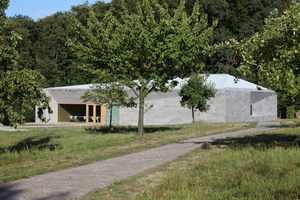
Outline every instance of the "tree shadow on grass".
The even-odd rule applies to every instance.
[[[29,151],[37,149],[41,151],[47,149],[51,150],[49,151],[54,151],[60,145],[50,143],[51,139],[52,138],[57,138],[59,137],[51,137],[47,136],[49,137],[42,137],[44,138],[36,137],[30,137],[23,140],[14,145],[7,147],[3,147],[5,148],[0,147],[0,154],[2,154],[8,152],[15,152],[19,153],[22,151]]]
[[[286,121],[286,122],[281,124],[283,128],[295,128],[300,127],[300,120],[295,120],[291,121]]]
[[[300,124],[292,123],[288,123],[290,124],[283,124],[282,127],[285,128],[295,128],[300,127]]]
[[[102,127],[87,128],[85,129],[87,134],[103,134],[101,135],[110,134],[127,134],[136,133],[138,132],[138,128],[137,127],[127,126],[113,126],[111,130],[109,127],[110,126],[100,126]],[[183,127],[172,127],[162,126],[159,126],[155,127],[144,127],[144,133],[146,134],[158,132],[171,131],[179,130]]]
[[[221,146],[221,145],[225,145],[233,149],[240,149],[248,147],[253,147],[256,149],[264,150],[265,149],[278,147],[282,147],[287,149],[290,148],[294,147],[298,148],[300,145],[300,137],[299,135],[277,134],[257,134],[259,135],[254,135],[242,137],[237,137],[221,139],[216,140],[212,142],[212,145]]]

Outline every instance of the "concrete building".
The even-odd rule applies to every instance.
[[[215,98],[209,100],[210,109],[205,114],[198,111],[195,112],[195,120],[206,122],[238,122],[265,121],[277,119],[277,96],[274,91],[240,79],[236,84],[234,81],[234,77],[227,74],[211,74],[207,80],[216,83],[217,94]],[[97,105],[92,102],[84,103],[80,98],[91,85],[83,85],[62,87],[48,88],[44,89],[45,93],[53,99],[50,103],[54,113],[50,115],[45,112],[45,116],[50,119],[50,123],[65,122],[90,123],[109,124],[109,114],[108,109],[103,105]],[[180,106],[180,98],[178,94],[180,90],[180,86],[185,81],[181,79],[176,79],[180,83],[178,86],[166,93],[157,92],[153,92],[149,94],[145,101],[146,106],[154,105],[144,116],[144,125],[178,124],[191,123],[192,119],[191,110]],[[113,107],[113,124],[126,125],[137,125],[138,121],[138,108],[121,108]],[[129,96],[135,96],[129,88],[128,92]],[[36,122],[40,121],[36,116]]]

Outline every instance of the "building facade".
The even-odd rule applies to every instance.
[[[236,84],[233,76],[226,74],[211,74],[207,80],[214,83],[217,90],[216,97],[207,101],[211,108],[206,112],[195,111],[195,120],[205,122],[239,122],[262,121],[267,121],[277,119],[277,96],[274,91],[262,87],[240,79]],[[104,124],[109,124],[110,110],[104,105],[99,105],[92,102],[83,103],[80,97],[89,89],[91,85],[81,85],[79,86],[73,86],[50,88],[43,89],[45,93],[52,98],[50,105],[53,110],[53,114],[43,114],[50,119],[50,123],[81,123]],[[192,122],[192,114],[190,109],[181,107],[179,94],[181,84],[186,81],[182,79],[176,79],[180,84],[173,89],[165,93],[159,92],[153,92],[148,95],[145,101],[146,106],[154,105],[152,108],[144,114],[144,125],[151,125],[174,124],[183,124]],[[113,107],[113,124],[124,125],[138,125],[138,108]],[[135,96],[131,90],[127,90],[129,96]],[[36,121],[38,124],[39,120],[36,116]]]

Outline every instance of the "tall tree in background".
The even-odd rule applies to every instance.
[[[34,57],[34,52],[33,45],[35,40],[34,29],[35,23],[32,19],[27,16],[19,15],[17,15],[13,17],[8,19],[7,22],[6,31],[11,32],[13,31],[19,34],[22,38],[22,40],[19,40],[15,48],[17,51],[19,56],[18,61],[18,66],[19,70],[26,68],[27,69],[35,69],[35,65],[36,63]]]
[[[105,17],[100,23],[97,19],[93,11],[90,11],[90,16],[87,27],[83,26],[74,16],[72,26],[79,35],[81,40],[74,38],[70,38],[69,43],[74,52],[85,64],[82,68],[103,78],[109,77],[113,77],[113,81],[119,82],[132,89],[139,100],[138,136],[143,136],[144,109],[144,101],[148,94],[154,91],[166,92],[178,82],[171,81],[177,77],[187,77],[193,72],[198,72],[200,69],[200,63],[194,62],[197,57],[203,57],[202,52],[209,43],[213,33],[213,28],[218,23],[214,22],[213,27],[207,27],[207,18],[200,15],[198,2],[195,4],[193,14],[188,18],[184,6],[185,2],[182,1],[174,16],[170,16],[166,7],[161,6],[156,0],[144,0],[137,4],[137,14],[130,14],[123,1],[120,15],[121,23],[117,18],[113,16],[113,11],[107,12]]]
[[[2,36],[6,35],[10,37],[3,37],[3,43],[10,47],[14,45],[10,34],[13,30],[24,38],[16,44],[15,48],[19,55],[19,69],[37,69],[47,78],[40,82],[43,87],[49,87],[91,83],[97,76],[93,74],[87,74],[77,67],[83,65],[70,51],[65,44],[67,37],[78,37],[70,27],[70,17],[64,12],[57,12],[57,13],[39,20],[35,22],[28,16],[17,15],[8,19],[6,28]],[[220,20],[214,32],[213,41],[214,44],[226,41],[233,37],[239,41],[252,35],[256,32],[260,32],[266,16],[275,8],[279,8],[279,14],[290,5],[293,4],[293,0],[223,0],[186,0],[185,5],[185,11],[189,17],[193,12],[194,3],[199,2],[199,13],[208,15],[208,22],[210,26],[215,18]],[[111,8],[114,8],[113,15],[121,22],[121,14],[122,10],[121,1],[113,0],[109,3],[98,1],[92,5],[87,2],[78,5],[71,8],[72,15],[78,19],[83,25],[87,25],[87,20],[89,16],[89,9],[93,10],[98,21],[103,21],[106,12]],[[205,70],[211,73],[228,73],[233,75],[237,74],[236,68],[239,66],[239,62],[231,60],[233,53],[229,48],[217,53],[211,58],[205,61],[206,66]],[[180,0],[157,0],[160,5],[166,4],[168,8],[168,12],[172,18],[180,4]],[[129,13],[133,13],[137,14],[137,4],[141,0],[125,0],[124,3]],[[11,58],[0,61],[0,70],[14,69],[12,60]],[[196,56],[196,62],[203,62],[202,58]],[[250,76],[242,78],[254,81]],[[4,0],[1,4],[6,4]]]
[[[17,45],[17,41],[21,39],[19,35],[14,32],[14,31],[10,32],[6,30],[6,23],[7,17],[6,19],[5,11],[7,8],[9,4],[9,0],[2,0],[0,3],[0,65],[1,73],[5,72],[8,70],[13,69],[14,66],[16,66],[18,57],[18,53],[15,49],[16,45]]]
[[[231,38],[235,38],[238,42],[243,39],[251,37],[255,32],[261,32],[264,24],[264,19],[270,15],[270,12],[276,8],[279,10],[279,15],[281,15],[286,7],[294,3],[290,0],[279,0],[277,1],[271,0],[204,0],[203,4],[205,12],[209,17],[209,24],[211,24],[214,19],[218,18],[219,22],[214,32],[214,39],[213,43],[216,44],[227,41]],[[228,73],[232,75],[237,75],[238,73],[236,70],[239,66],[240,61],[232,60],[233,52],[229,47],[215,54],[211,58],[206,61],[206,69],[211,73]],[[242,77],[246,80],[256,81],[248,77]]]

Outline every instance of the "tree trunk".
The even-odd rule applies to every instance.
[[[194,106],[192,106],[192,112],[193,124],[195,122],[194,115]]]
[[[112,125],[112,111],[113,107],[111,105],[110,110],[110,124],[109,127],[111,131]]]
[[[144,119],[143,121],[144,117],[144,98],[139,98],[139,111],[138,126],[138,137],[140,137],[144,136],[144,131],[143,127]]]

